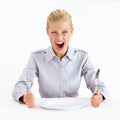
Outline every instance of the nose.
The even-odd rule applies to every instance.
[[[62,38],[62,34],[58,33],[57,35],[57,39],[61,40]]]

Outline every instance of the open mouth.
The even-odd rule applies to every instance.
[[[57,47],[58,49],[62,49],[64,46],[64,42],[56,42]]]

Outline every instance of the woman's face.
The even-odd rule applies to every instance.
[[[73,32],[73,28],[71,28],[68,20],[63,20],[61,21],[53,22],[49,24],[49,28],[45,29],[47,30],[47,33],[50,39],[50,41],[52,45],[54,51],[56,55],[60,58],[61,58],[66,54],[68,47],[70,39],[70,36],[71,38]]]

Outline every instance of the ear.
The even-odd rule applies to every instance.
[[[74,28],[72,26],[71,31],[71,36],[73,34]]]
[[[46,28],[47,35],[49,35],[49,31],[47,27]]]

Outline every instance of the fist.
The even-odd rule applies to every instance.
[[[30,108],[34,107],[35,103],[34,96],[30,91],[31,90],[27,90],[27,93],[23,96],[23,100],[26,105]]]
[[[91,99],[91,103],[93,107],[99,107],[103,100],[102,97],[102,93],[101,95],[100,91],[97,91],[97,92],[93,94]]]

